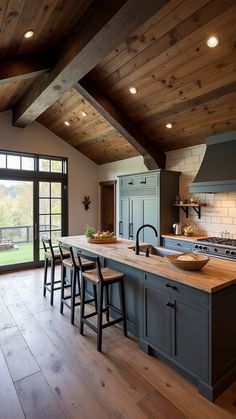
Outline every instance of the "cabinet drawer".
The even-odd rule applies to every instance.
[[[143,174],[145,175],[132,176],[128,176],[120,179],[120,188],[123,189],[130,189],[139,187],[140,188],[150,187],[154,186],[153,187],[157,185],[157,177],[156,175],[152,175],[146,174],[148,175]]]
[[[163,291],[164,289],[168,293],[173,296],[177,296],[182,297],[188,300],[191,304],[195,304],[208,305],[209,303],[209,297],[208,293],[196,289],[192,287],[181,284],[173,280],[169,280],[166,278],[160,276],[147,273],[144,273],[144,283],[146,283],[150,286],[155,287],[153,288],[158,288]]]
[[[184,252],[192,252],[193,250],[193,243],[186,241],[175,239],[171,239],[163,238],[162,241],[163,242],[163,246],[168,248],[178,250]]]

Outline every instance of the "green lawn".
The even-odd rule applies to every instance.
[[[0,251],[0,266],[10,265],[20,263],[29,262],[33,260],[33,244],[31,243],[26,243],[22,244],[17,244],[17,249],[12,249]]]

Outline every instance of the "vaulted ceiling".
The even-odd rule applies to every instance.
[[[140,0],[98,0],[94,1],[80,0],[24,0],[13,2],[7,0],[2,2],[0,13],[0,111],[13,108],[13,124],[24,127],[36,119],[88,157],[99,164],[123,159],[141,154],[148,168],[165,167],[165,151],[204,143],[206,136],[236,129],[236,4],[235,0],[146,0],[145,4]],[[206,41],[212,35],[219,37],[219,45],[215,48],[208,48]],[[24,39],[23,34],[27,29],[33,29],[35,34],[31,39]],[[132,85],[138,92],[133,95],[128,91]],[[173,124],[171,129],[166,128],[167,123]],[[70,126],[64,125],[67,120]]]

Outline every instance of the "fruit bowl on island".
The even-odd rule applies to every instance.
[[[88,242],[90,243],[99,244],[112,243],[116,242],[117,238],[114,234],[113,232],[105,231],[96,231],[96,229],[92,227],[89,227],[87,226],[84,231]]]

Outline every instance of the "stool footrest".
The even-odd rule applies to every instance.
[[[121,310],[117,308],[110,304],[108,304],[106,308],[110,309],[116,312],[117,314],[121,314]]]
[[[58,290],[61,290],[61,287],[52,288],[54,289],[52,291],[51,287],[45,286],[46,289],[50,292]]]

